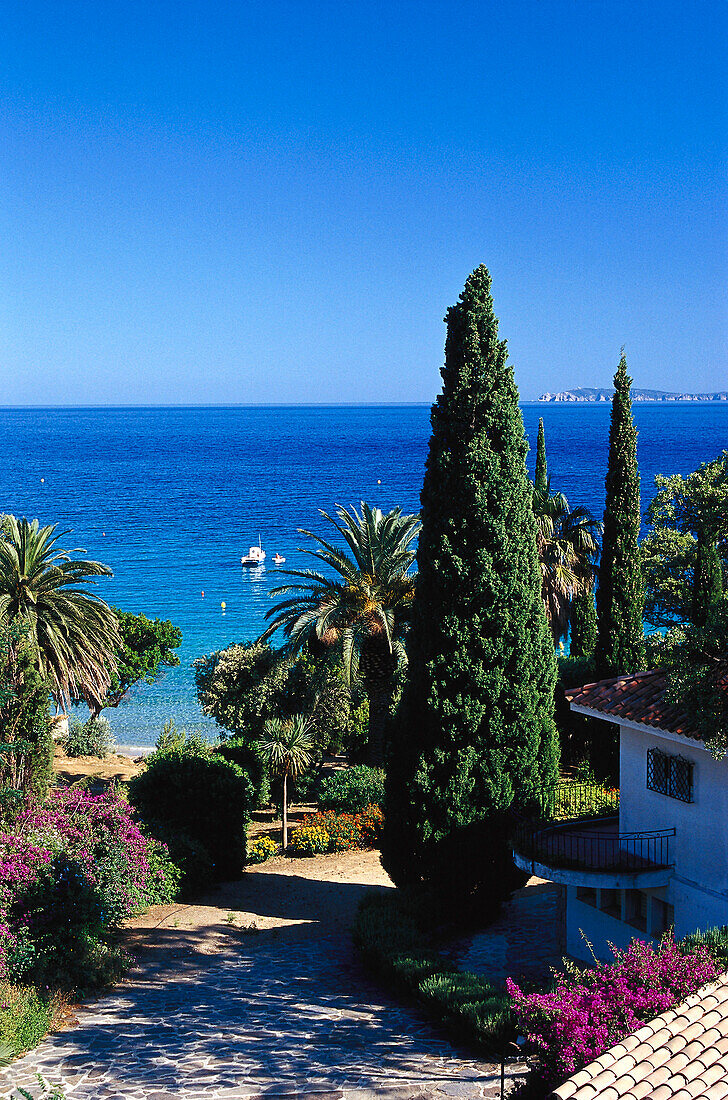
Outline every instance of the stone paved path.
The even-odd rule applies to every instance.
[[[503,982],[508,977],[541,983],[548,980],[552,968],[559,968],[566,951],[565,945],[562,888],[552,883],[533,879],[506,904],[498,920],[483,932],[468,936],[452,946],[449,955],[459,968],[486,975],[494,981]]]
[[[420,1100],[500,1096],[499,1067],[465,1056],[415,1012],[388,997],[363,974],[351,950],[347,925],[365,886],[349,881],[339,859],[336,881],[301,877],[302,861],[274,861],[229,888],[216,906],[181,912],[187,926],[177,930],[169,913],[158,927],[138,927],[135,937],[150,948],[127,980],[113,992],[79,1011],[77,1026],[52,1036],[0,1076],[0,1091],[7,1097],[10,1084],[32,1085],[36,1071],[64,1087],[68,1100],[243,1100],[264,1097],[304,1097],[308,1100],[364,1100],[375,1097]],[[226,908],[237,927],[225,925]],[[244,931],[253,920],[262,931]],[[327,858],[315,861],[318,875]]]

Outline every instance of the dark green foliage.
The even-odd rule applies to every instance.
[[[283,571],[292,581],[273,589],[270,596],[285,596],[265,617],[272,620],[261,641],[280,628],[286,637],[285,651],[294,654],[306,649],[315,653],[327,649],[339,655],[347,686],[353,687],[358,683],[369,701],[369,727],[368,764],[381,765],[385,747],[385,732],[397,687],[398,675],[407,659],[404,644],[414,592],[414,578],[407,573],[416,556],[411,548],[419,532],[419,516],[402,514],[399,507],[385,514],[362,501],[361,512],[337,506],[335,518],[322,511],[322,515],[334,528],[345,551],[311,531],[300,530],[317,544],[318,548],[307,552],[325,566],[325,573],[310,569]]]
[[[381,769],[358,764],[347,769],[335,772],[322,782],[318,801],[321,809],[347,813],[357,813],[372,805],[383,806],[384,800],[385,772]]]
[[[582,590],[574,598],[571,605],[570,618],[571,631],[570,640],[570,652],[571,656],[581,661],[590,662],[594,658],[597,640],[597,620],[594,594],[593,590]]]
[[[614,379],[615,392],[612,405],[603,538],[597,599],[598,637],[596,652],[597,667],[603,678],[644,669],[645,656],[643,618],[645,601],[639,542],[641,520],[640,481],[637,459],[637,432],[632,418],[631,401],[631,379],[627,373],[626,359],[623,352]]]
[[[256,807],[268,805],[270,801],[270,778],[266,767],[258,750],[244,738],[231,738],[215,746],[214,753],[235,764],[247,774],[252,782]]]
[[[661,663],[668,673],[668,697],[688,715],[693,728],[716,756],[723,756],[728,750],[728,596],[724,596],[710,608],[704,626],[691,624],[673,629],[666,637],[660,648]]]
[[[649,530],[641,546],[646,592],[645,617],[656,627],[669,629],[678,624],[704,622],[708,606],[719,599],[728,581],[728,451],[714,460],[704,464],[686,477],[679,474],[655,478],[656,492],[647,513]]]
[[[111,608],[118,620],[121,645],[115,653],[116,667],[110,669],[110,685],[104,707],[116,707],[130,688],[140,681],[149,684],[154,683],[163,667],[177,667],[180,659],[174,651],[182,644],[182,631],[169,620],[149,619],[143,614],[136,614]]]
[[[724,594],[722,564],[715,540],[712,539],[706,543],[704,538],[699,536],[696,548],[696,561],[693,586],[692,621],[696,626],[705,626],[711,611],[719,602]]]
[[[539,418],[539,423],[537,441],[537,449],[534,482],[534,486],[537,493],[542,494],[547,494],[549,490],[549,486],[545,442],[545,435],[543,419]]]
[[[76,717],[72,718],[69,724],[69,731],[64,743],[65,751],[68,757],[91,756],[103,759],[114,749],[114,742],[109,723],[106,718],[91,716],[84,724]]]
[[[181,866],[183,873],[182,889],[187,892],[191,890],[190,860],[203,863],[206,855],[212,864],[212,876],[217,881],[236,877],[242,872],[246,857],[246,830],[255,801],[254,787],[249,777],[240,767],[209,751],[203,752],[167,751],[150,757],[143,771],[129,785],[129,799],[155,836],[169,844],[173,860]]]
[[[458,304],[449,310],[443,390],[432,410],[432,431],[422,496],[422,531],[419,539],[417,588],[408,645],[410,677],[393,728],[393,744],[388,768],[383,863],[396,883],[447,882],[453,906],[460,907],[473,885],[473,874],[464,875],[461,891],[446,860],[454,856],[482,871],[482,879],[465,904],[479,897],[495,907],[511,885],[503,872],[511,856],[500,816],[513,803],[527,803],[541,788],[554,782],[558,772],[558,744],[552,716],[556,664],[542,598],[531,488],[525,466],[527,448],[517,392],[504,341],[499,341],[487,270],[482,266],[469,277]],[[490,860],[470,847],[469,831],[482,820],[489,834]]]
[[[482,976],[459,971],[438,953],[421,920],[422,906],[413,898],[407,899],[398,891],[368,895],[360,905],[353,929],[354,942],[367,965],[388,983],[413,997],[462,1041],[468,1041],[492,1056],[500,1056],[508,1041],[514,1038],[508,996]]]
[[[53,747],[49,709],[50,687],[37,668],[36,655],[29,641],[29,630],[22,621],[0,624],[0,811],[11,811],[13,802],[19,800],[21,793],[30,793],[41,801],[46,795],[52,775]]]

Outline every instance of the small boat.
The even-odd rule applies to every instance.
[[[241,565],[246,567],[261,565],[265,561],[266,555],[262,548],[261,540],[259,535],[259,542],[258,546],[251,546],[247,555],[241,557]]]
[[[273,560],[276,565],[280,565],[285,563],[286,559],[277,552],[274,556]]]

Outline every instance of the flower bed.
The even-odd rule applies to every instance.
[[[279,847],[270,837],[265,836],[261,836],[256,838],[248,843],[248,864],[260,864],[278,853]]]
[[[675,943],[672,935],[666,934],[657,947],[635,939],[623,952],[613,947],[614,963],[597,965],[594,969],[584,970],[574,967],[559,975],[551,992],[525,994],[510,978],[507,983],[520,1028],[537,1057],[541,1074],[549,1084],[562,1080],[587,1064],[646,1022],[661,1014],[716,977],[720,969],[713,954],[702,943],[689,947]]]
[[[325,852],[375,848],[378,844],[383,824],[383,815],[379,806],[371,805],[358,814],[338,813],[331,811],[326,811],[307,816],[300,825],[292,831],[289,846],[294,853],[302,855],[313,855]]]

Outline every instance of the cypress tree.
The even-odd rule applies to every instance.
[[[526,469],[527,442],[505,341],[499,340],[488,271],[482,265],[469,276],[458,303],[448,311],[443,388],[431,412],[432,431],[423,488],[416,591],[408,643],[409,679],[394,728],[388,772],[383,863],[397,884],[431,883],[456,906],[464,894],[478,895],[495,907],[508,889],[512,862],[503,815],[513,803],[525,804],[558,776],[558,743],[552,714],[557,662],[542,600],[531,487]]]
[[[537,439],[537,449],[534,482],[535,488],[537,493],[545,495],[548,491],[548,479],[545,440],[545,435],[543,419],[539,418],[539,423]]]
[[[714,539],[706,539],[702,532],[698,532],[694,570],[692,620],[695,625],[701,627],[705,626],[711,609],[722,599],[723,590],[722,562]]]
[[[625,355],[623,350],[614,380],[615,391],[611,413],[604,527],[597,602],[598,634],[596,660],[599,675],[606,677],[638,671],[644,667],[645,655],[643,619],[644,611],[644,590],[639,545],[639,536],[641,520],[639,471],[637,461],[637,433],[632,416],[631,399],[631,379],[628,375]]]
[[[571,635],[570,640],[570,656],[586,662],[591,661],[594,656],[597,640],[597,617],[593,589],[580,590],[572,601],[570,612]]]

